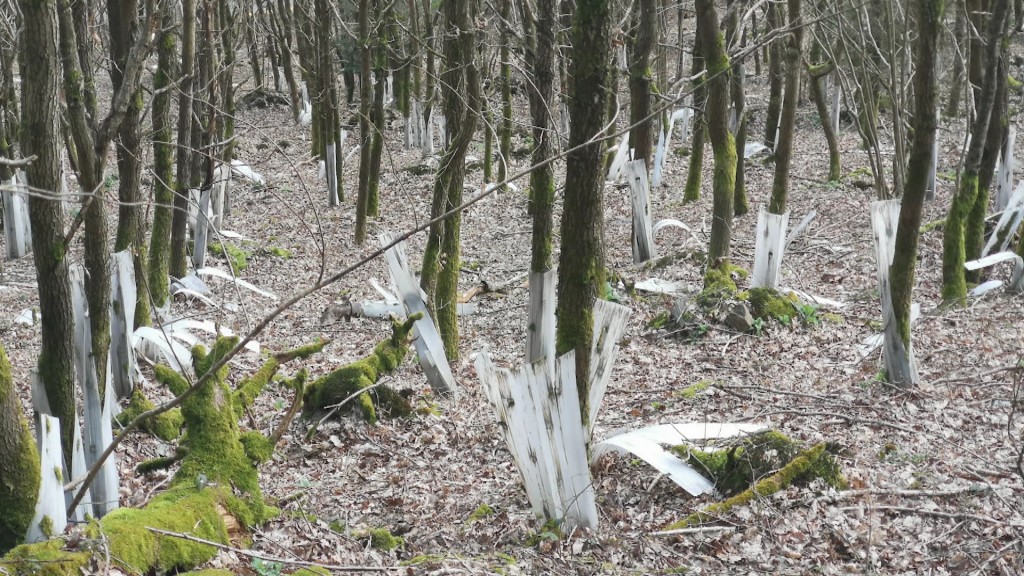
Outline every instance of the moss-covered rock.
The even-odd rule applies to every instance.
[[[141,425],[142,429],[160,439],[169,442],[179,438],[184,421],[180,409],[175,408],[161,414],[146,419]],[[135,390],[129,404],[116,418],[117,423],[122,426],[126,425],[140,415],[155,408],[155,404],[146,397],[141,390]]]
[[[375,528],[359,534],[357,534],[357,538],[365,539],[369,539],[370,546],[375,549],[383,551],[388,551],[405,546],[405,542],[403,538],[393,535],[388,528]]]
[[[771,319],[786,323],[797,317],[799,310],[797,306],[798,299],[793,295],[783,295],[773,288],[758,287],[749,289],[746,293],[746,298],[750,304],[753,317],[765,320]]]
[[[371,423],[376,423],[378,418],[378,408],[383,408],[390,416],[403,417],[412,414],[413,408],[409,401],[392,388],[382,385],[373,387],[381,375],[394,371],[407,354],[411,329],[414,323],[421,316],[417,314],[412,316],[403,323],[393,321],[391,337],[377,344],[372,354],[336,370],[316,380],[307,387],[304,394],[304,409],[307,416],[318,410],[324,410],[353,396],[365,419]]]

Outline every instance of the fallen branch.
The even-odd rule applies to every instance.
[[[387,572],[393,570],[399,570],[398,568],[367,566],[348,566],[323,564],[307,561],[269,556],[249,550],[237,548],[201,538],[181,533],[172,532],[150,527],[147,529],[159,535],[182,539],[206,545],[222,550],[228,551],[251,558],[263,560],[269,562],[299,566],[314,567],[322,568],[330,571],[347,572]]]
[[[31,156],[19,159],[12,159],[0,157],[0,165],[17,168],[28,166],[38,158],[35,154]]]

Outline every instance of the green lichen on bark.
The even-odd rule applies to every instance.
[[[164,441],[172,441],[178,438],[184,423],[184,419],[179,409],[172,409],[161,414],[148,418],[142,423],[141,428],[147,432]],[[146,397],[141,390],[135,390],[129,404],[116,418],[117,424],[124,426],[144,412],[152,410],[156,407],[154,403]]]
[[[410,415],[413,409],[409,401],[389,387],[382,385],[366,390],[375,384],[382,375],[393,371],[400,365],[408,350],[410,332],[414,323],[422,316],[416,313],[403,323],[394,320],[391,337],[377,344],[372,354],[321,377],[308,386],[304,393],[304,410],[307,415],[343,401],[353,395],[357,395],[356,401],[365,419],[371,423],[376,423],[378,418],[378,408],[384,408],[391,416],[402,417]]]
[[[4,349],[0,345],[0,510],[4,510],[0,517],[0,554],[22,542],[34,515],[41,475],[39,460],[35,442],[21,411],[11,373],[11,368]]]
[[[965,242],[966,224],[978,193],[978,175],[973,172],[965,172],[961,177],[959,190],[953,200],[945,225],[943,243],[943,273],[942,296],[944,301],[965,305],[967,290],[964,265],[966,260],[966,247]]]
[[[795,441],[776,431],[766,431],[745,438],[728,449],[716,452],[704,452],[685,446],[675,446],[672,450],[715,483],[718,490],[729,497],[725,500],[711,505],[669,526],[668,529],[678,529],[703,524],[720,518],[736,507],[744,505],[756,498],[770,496],[793,485],[820,479],[835,489],[845,489],[846,483],[836,460],[830,452],[826,443],[820,443],[803,451]]]

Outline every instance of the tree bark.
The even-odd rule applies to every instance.
[[[801,0],[788,0],[787,12],[791,31],[785,42],[784,50],[786,71],[785,76],[785,89],[777,144],[774,155],[776,164],[773,182],[771,199],[768,210],[774,214],[783,214],[786,210],[786,205],[795,128],[795,122],[802,62],[801,58],[803,37],[803,29],[801,21]]]
[[[38,367],[51,412],[61,423],[61,439],[67,469],[71,469],[72,444],[75,422],[75,401],[73,355],[73,322],[67,254],[64,244],[64,227],[60,200],[33,194],[29,199],[33,254],[39,293],[42,339]],[[20,43],[19,66],[22,73],[21,95],[22,109],[20,150],[24,156],[37,156],[26,169],[28,184],[38,189],[59,193],[61,178],[58,126],[59,110],[57,97],[61,66],[58,57],[58,29],[57,2],[53,0],[20,0],[24,42]]]
[[[181,71],[179,85],[177,131],[176,170],[174,208],[172,218],[170,256],[170,274],[181,279],[187,274],[186,247],[189,206],[189,196],[192,179],[191,150],[192,117],[193,99],[196,84],[194,80],[195,65],[196,33],[195,27],[196,17],[195,0],[182,0],[181,55]]]
[[[532,216],[531,271],[542,272],[552,269],[552,257],[553,209],[555,194],[554,168],[550,163],[543,164],[552,156],[552,140],[557,137],[553,130],[551,110],[554,105],[554,28],[557,23],[556,0],[538,0],[536,20],[524,10],[524,25],[527,42],[527,61],[530,68],[532,83],[528,93],[533,129],[534,148],[532,154],[532,163],[538,167],[530,174],[530,212]],[[530,2],[524,1],[522,5],[527,8]]]
[[[370,197],[371,151],[371,126],[370,111],[372,103],[370,21],[370,0],[359,0],[359,9],[358,20],[360,44],[360,91],[359,123],[360,137],[360,163],[359,167],[356,215],[355,240],[358,245],[363,245],[366,237],[366,226]]]
[[[630,83],[630,122],[632,126],[629,142],[634,151],[633,160],[642,159],[647,167],[651,166],[652,143],[650,114],[651,108],[651,86],[652,82],[651,57],[656,41],[657,9],[656,0],[638,0],[636,7],[637,12],[635,37],[633,39],[629,65]]]
[[[589,412],[589,380],[593,326],[593,305],[604,283],[605,269],[600,245],[603,222],[603,175],[600,170],[603,145],[599,142],[587,143],[600,134],[603,128],[609,53],[610,2],[606,0],[577,0],[571,33],[572,58],[570,63],[571,93],[569,101],[570,127],[570,152],[567,156],[563,215],[561,225],[562,244],[558,266],[556,349],[558,355],[575,350],[577,388],[579,393],[581,416],[586,426]]]
[[[687,181],[685,185],[683,203],[696,201],[700,199],[703,168],[704,151],[706,131],[707,87],[705,79],[694,79],[693,106],[694,113],[692,126],[693,132]],[[691,77],[696,78],[699,73],[705,69],[704,60],[699,38],[695,36],[691,66]]]
[[[765,122],[765,131],[764,144],[774,151],[782,105],[783,83],[784,79],[783,50],[780,38],[775,38],[769,43],[768,53],[769,98]],[[767,34],[774,34],[783,27],[784,17],[781,1],[769,2],[766,15]]]

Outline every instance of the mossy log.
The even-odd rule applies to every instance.
[[[258,432],[239,432],[234,405],[237,396],[227,383],[228,369],[225,365],[181,403],[181,416],[186,430],[179,447],[181,463],[167,490],[140,509],[121,508],[90,524],[85,531],[85,542],[97,541],[95,549],[108,548],[110,561],[132,573],[164,573],[195,568],[213,557],[217,549],[208,545],[155,533],[148,528],[183,533],[224,545],[237,545],[247,539],[248,530],[273,517],[278,511],[264,502],[259,485],[256,464],[268,458],[272,445]],[[13,574],[65,575],[92,571],[93,553],[79,541],[75,544],[56,539],[40,543],[19,546],[0,560],[0,569]],[[192,349],[195,374],[204,374],[237,344],[237,338],[219,338],[209,352],[201,345]],[[182,376],[163,366],[157,366],[157,378],[179,396],[190,386]],[[274,357],[271,363],[308,356],[323,346],[319,343]]]
[[[304,411],[307,416],[318,410],[324,410],[353,396],[365,419],[371,423],[377,423],[379,408],[396,417],[404,417],[410,415],[413,409],[409,401],[393,389],[384,385],[375,385],[382,374],[393,372],[401,363],[408,351],[410,335],[414,322],[420,318],[420,314],[413,314],[404,323],[393,320],[391,337],[377,344],[371,354],[319,378],[307,387],[304,394]]]
[[[827,443],[820,443],[806,450],[801,449],[798,443],[778,432],[769,430],[746,438],[730,448],[714,452],[705,452],[686,446],[673,447],[674,452],[715,483],[718,491],[729,497],[725,500],[711,505],[669,526],[668,529],[679,529],[698,525],[719,519],[734,508],[748,503],[755,498],[769,496],[796,484],[805,483],[820,478],[833,488],[844,489],[847,484]]]

